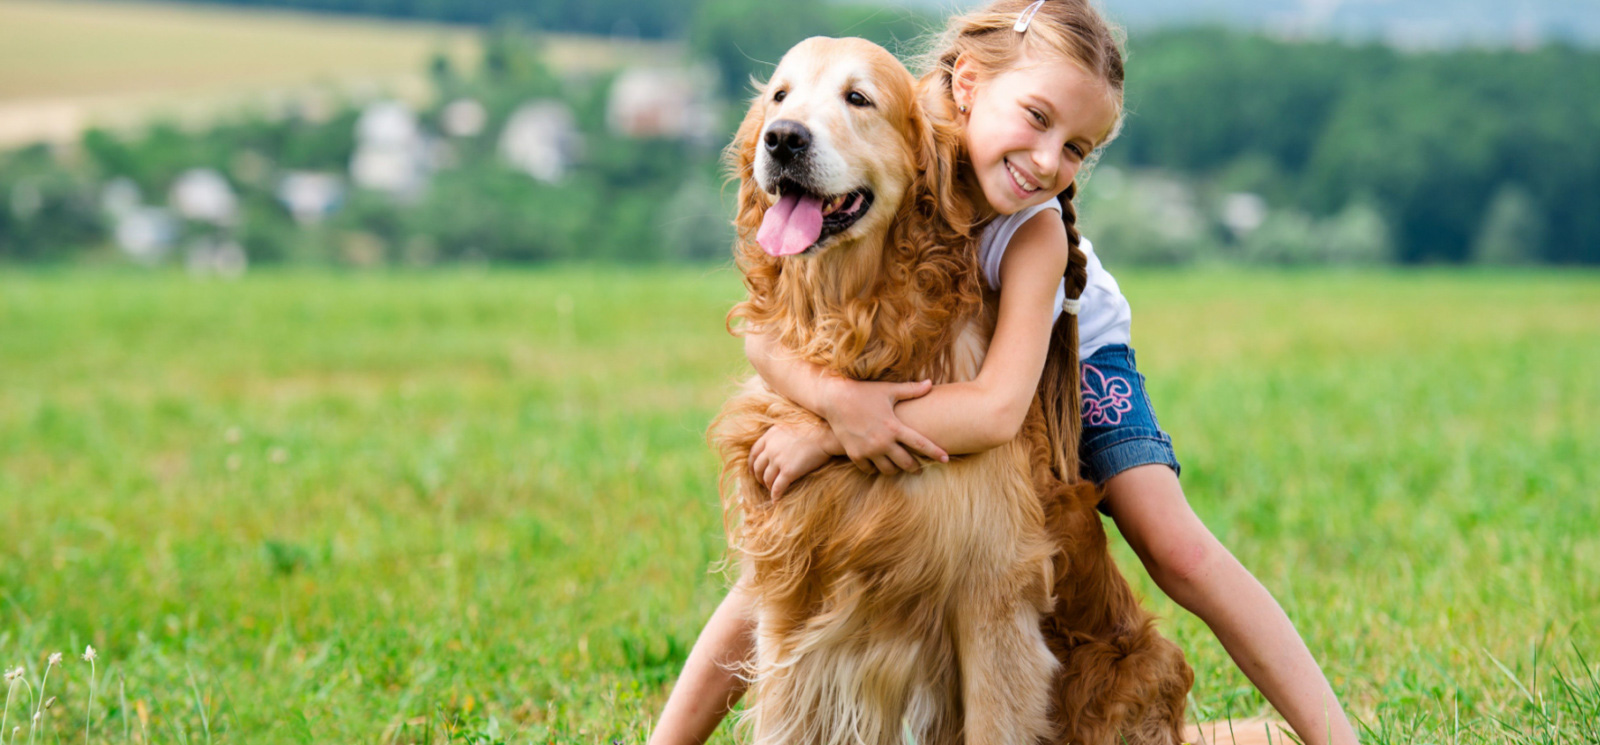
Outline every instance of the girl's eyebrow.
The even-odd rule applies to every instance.
[[[1047,115],[1054,116],[1055,112],[1053,107],[1048,100],[1042,98],[1034,94],[1028,94],[1024,96],[1025,102],[1038,107],[1042,109]]]

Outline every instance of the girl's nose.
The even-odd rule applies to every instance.
[[[1049,150],[1036,150],[1033,157],[1037,172],[1042,179],[1052,179],[1056,177],[1061,164],[1060,156],[1057,152]]]

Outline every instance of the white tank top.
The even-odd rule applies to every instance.
[[[1131,345],[1131,309],[1113,277],[1105,270],[1088,240],[1083,238],[1080,247],[1087,257],[1087,284],[1080,299],[1082,304],[1078,315],[1079,329],[1079,360],[1086,359],[1103,346],[1114,344]],[[979,239],[979,263],[985,281],[993,290],[1000,291],[1000,267],[1005,250],[1017,230],[1031,218],[1046,209],[1061,209],[1054,199],[1009,215],[999,216],[982,230]],[[1060,316],[1065,298],[1064,279],[1058,287],[1054,303],[1055,318]]]

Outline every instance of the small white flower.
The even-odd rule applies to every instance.
[[[53,707],[54,703],[57,701],[57,697],[53,696],[44,702],[43,707],[44,710],[48,710]]]
[[[33,723],[37,724],[37,722],[41,719],[42,715],[41,712],[36,711],[32,718]]]
[[[82,659],[87,662],[94,662],[97,658],[97,654],[92,645],[87,645],[84,654],[82,655]]]
[[[20,665],[14,669],[6,671],[4,676],[7,683],[10,683],[21,677],[24,673],[24,670]]]
[[[52,666],[60,664],[63,657],[62,653],[58,652],[51,654],[48,658],[48,664]]]

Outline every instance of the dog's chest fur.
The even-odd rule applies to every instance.
[[[851,247],[836,253],[786,265],[774,289],[776,304],[785,308],[788,322],[778,335],[782,345],[810,362],[857,380],[900,381],[931,379],[938,383],[967,381],[976,377],[988,348],[996,317],[997,297],[988,293],[980,302],[960,293],[929,299],[924,286],[916,286],[918,267],[897,267],[881,248]],[[961,264],[955,271],[975,273],[975,265]]]

